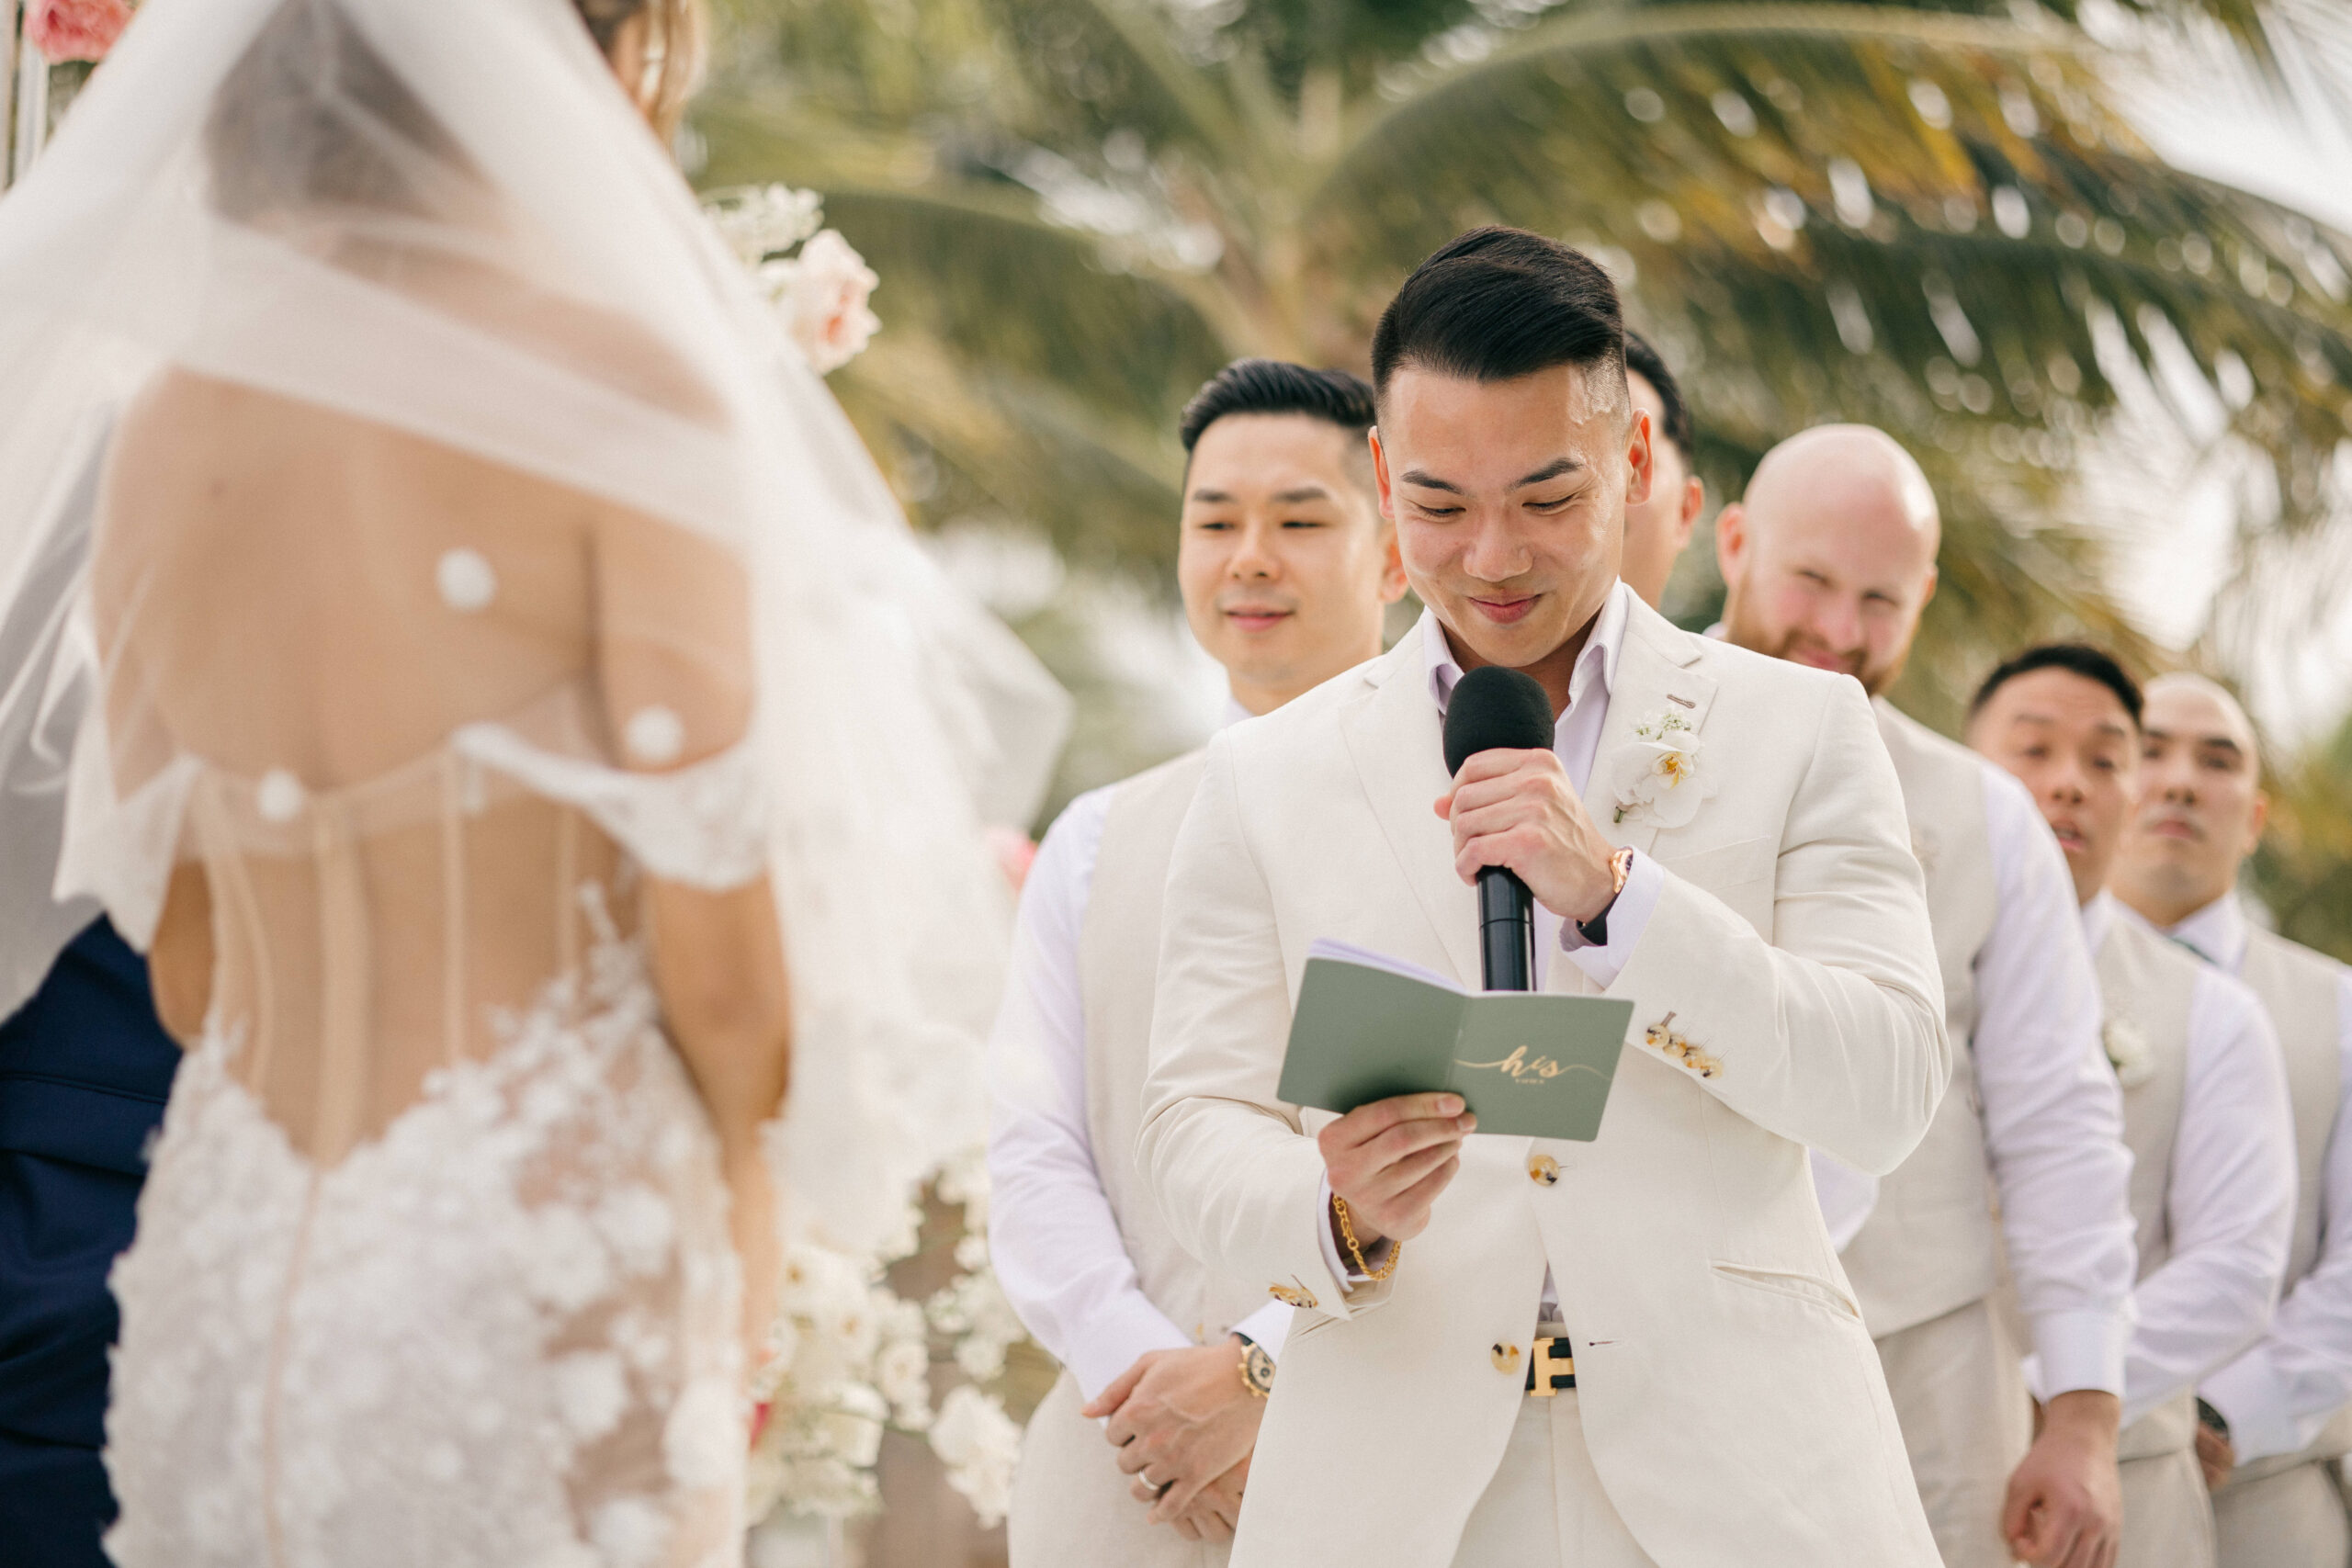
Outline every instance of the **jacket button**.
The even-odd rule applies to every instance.
[[[1521,1352],[1516,1345],[1498,1343],[1491,1348],[1490,1359],[1497,1371],[1507,1373],[1515,1371],[1519,1365]]]
[[[1556,1160],[1547,1155],[1539,1154],[1530,1156],[1527,1168],[1530,1179],[1545,1187],[1555,1185],[1559,1179],[1559,1168]]]

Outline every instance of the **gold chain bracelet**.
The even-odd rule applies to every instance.
[[[1332,1197],[1332,1204],[1340,1224],[1341,1235],[1358,1271],[1371,1281],[1385,1281],[1393,1275],[1401,1258],[1402,1243],[1390,1238],[1391,1253],[1382,1268],[1375,1272],[1370,1266],[1353,1231],[1348,1206],[1343,1199],[1335,1193]]]

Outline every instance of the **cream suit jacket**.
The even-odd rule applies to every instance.
[[[1204,1264],[1304,1307],[1286,1347],[1245,1497],[1233,1568],[1444,1568],[1513,1428],[1547,1260],[1574,1343],[1585,1427],[1597,1473],[1640,1544],[1662,1568],[1906,1568],[1937,1562],[1878,1359],[1819,1213],[1806,1145],[1874,1174],[1892,1170],[1920,1141],[1951,1073],[1939,968],[1895,775],[1860,685],[1684,633],[1636,603],[1585,801],[1605,834],[1654,856],[1668,874],[1646,930],[1608,994],[1635,1000],[1633,1031],[1595,1143],[1472,1137],[1456,1177],[1389,1281],[1346,1290],[1323,1261],[1317,1113],[1279,1103],[1274,1093],[1293,1003],[1312,940],[1337,937],[1479,984],[1475,894],[1453,872],[1450,831],[1431,807],[1449,782],[1419,638],[1216,739],[1170,864],[1140,1157],[1170,1231]],[[1715,791],[1686,825],[1662,831],[1641,811],[1613,820],[1641,724],[1672,711],[1698,728],[1700,785]],[[1575,964],[1555,958],[1553,989],[1592,989]]]

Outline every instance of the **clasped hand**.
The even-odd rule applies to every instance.
[[[1169,1524],[1185,1540],[1227,1540],[1231,1538],[1265,1402],[1249,1392],[1240,1376],[1241,1341],[1229,1337],[1204,1347],[1147,1352],[1081,1411],[1088,1418],[1107,1418],[1104,1436],[1116,1450],[1118,1468],[1133,1478],[1132,1495],[1150,1508],[1149,1522]]]

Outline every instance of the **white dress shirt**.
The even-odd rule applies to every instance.
[[[1984,808],[1996,897],[1995,921],[1974,960],[1977,1016],[1970,1042],[1988,1162],[1996,1183],[2007,1258],[2041,1370],[2052,1394],[2083,1389],[2124,1393],[2136,1257],[2128,1198],[2131,1156],[2123,1145],[2121,1099],[2099,1043],[2103,1010],[2073,885],[2064,856],[2030,793],[2008,773],[1987,761],[1984,769]],[[1877,1200],[1876,1180],[1815,1153],[1816,1185],[1834,1243],[1841,1251],[1861,1229]]]
[[[2312,1270],[2280,1301],[2265,1340],[2204,1382],[2199,1392],[2229,1422],[2233,1449],[2242,1463],[2309,1447],[2335,1412],[2352,1401],[2352,968],[2339,974],[2337,1011],[2343,1089],[2324,1164],[2320,1255]],[[2242,971],[2249,942],[2245,915],[2233,893],[2195,913],[2165,931],[2233,976]]]
[[[1621,580],[1609,594],[1571,673],[1568,704],[1555,722],[1554,749],[1575,792],[1581,797],[1587,789],[1606,718],[1633,592]],[[1646,928],[1662,889],[1664,872],[1652,858],[1636,853],[1625,885],[1608,914],[1606,944],[1590,943],[1562,916],[1534,903],[1536,983],[1541,987],[1555,949],[1565,953],[1598,986],[1604,987],[1617,978]],[[1420,637],[1427,663],[1430,694],[1442,720],[1453,690],[1464,673],[1454,657],[1442,626],[1432,613],[1425,611],[1415,634]],[[1368,1278],[1350,1261],[1343,1264],[1329,1224],[1317,1218],[1325,1258],[1336,1278],[1360,1283]],[[1557,1321],[1557,1292],[1548,1269],[1539,1308],[1543,1321]],[[1330,1190],[1327,1179],[1321,1192],[1321,1210],[1329,1212]]]
[[[2170,1251],[2165,1262],[2137,1283],[2136,1323],[2127,1359],[2122,1421],[2126,1426],[2230,1361],[2259,1337],[2269,1322],[2289,1250],[2296,1190],[2290,1104],[2282,1058],[2266,1013],[2249,989],[2215,969],[2199,966],[2190,1000],[2184,1086],[2166,1195]],[[2140,919],[2104,891],[2082,908],[2084,931],[2096,956],[2115,921]],[[2031,1360],[2028,1378],[2040,1396],[2047,1386]]]
[[[1147,1351],[1189,1348],[1196,1342],[1145,1296],[1097,1170],[1087,1123],[1085,1021],[1080,988],[1079,951],[1113,784],[1076,797],[1048,829],[1024,882],[1006,987],[989,1047],[992,1108],[988,1161],[991,1179],[989,1232],[991,1260],[1001,1287],[1034,1338],[1069,1371],[1088,1400],[1094,1398]],[[1294,1309],[1276,1301],[1252,1314],[1235,1328],[1279,1358]],[[1250,716],[1229,700],[1219,728]]]

